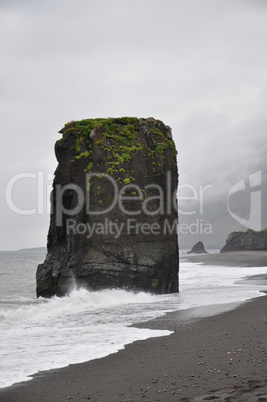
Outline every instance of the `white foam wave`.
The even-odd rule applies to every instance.
[[[123,306],[125,309],[127,305],[136,304],[141,304],[152,303],[156,300],[156,296],[148,293],[142,292],[135,293],[123,290],[114,289],[98,291],[88,291],[83,288],[72,290],[72,292],[68,295],[60,298],[56,296],[50,299],[45,299],[41,298],[34,304],[26,305],[13,310],[1,312],[0,319],[8,323],[18,325],[22,323],[40,321],[45,322],[57,319],[63,316],[75,316],[80,313],[88,313],[92,312],[96,314],[104,310],[109,311],[115,307]],[[21,298],[22,303],[26,298]]]
[[[141,340],[153,337],[169,335],[171,331],[163,331],[133,328],[128,326],[135,320],[140,321],[146,317],[153,317],[155,313],[142,312],[146,305],[151,305],[157,297],[143,292],[137,293],[128,292],[121,290],[108,290],[96,292],[89,292],[84,289],[75,290],[68,296],[61,298],[55,297],[49,300],[36,301],[35,305],[24,306],[15,310],[2,311],[0,333],[2,341],[2,353],[0,350],[0,360],[5,362],[5,369],[0,381],[0,387],[4,387],[20,381],[27,381],[29,375],[38,371],[61,367],[105,356],[121,349],[127,344],[137,340]]]

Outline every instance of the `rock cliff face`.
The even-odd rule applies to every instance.
[[[205,249],[203,242],[200,241],[198,242],[193,246],[191,250],[186,253],[188,254],[204,254],[208,252]]]
[[[220,252],[241,251],[243,250],[248,251],[262,251],[267,250],[267,229],[257,232],[249,229],[245,232],[231,232],[226,241],[226,245],[222,248]]]
[[[77,284],[93,290],[116,287],[129,289],[150,291],[156,293],[178,292],[178,269],[179,265],[177,233],[177,212],[176,193],[178,180],[175,145],[172,139],[171,129],[160,121],[154,119],[120,118],[109,119],[90,119],[68,123],[60,132],[64,136],[55,144],[55,151],[58,162],[51,197],[51,215],[47,246],[48,252],[44,263],[38,266],[36,275],[37,289],[37,296],[50,297],[54,295],[65,295]]]

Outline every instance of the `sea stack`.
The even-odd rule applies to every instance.
[[[63,296],[70,292],[74,286],[82,286],[90,290],[98,290],[108,288],[120,288],[137,291],[147,291],[155,293],[171,293],[178,292],[178,276],[179,264],[177,230],[177,206],[176,195],[178,180],[175,145],[172,139],[171,129],[160,121],[153,118],[143,119],[124,117],[123,118],[89,119],[67,123],[61,131],[62,138],[55,143],[55,151],[58,162],[51,195],[51,211],[46,260],[37,268],[36,283],[37,297]]]
[[[186,253],[188,254],[207,254],[207,250],[206,252],[203,242],[200,241],[193,245],[193,246],[191,250]]]

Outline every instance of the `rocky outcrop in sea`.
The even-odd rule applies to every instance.
[[[206,252],[203,242],[200,241],[193,245],[193,246],[191,250],[186,253],[188,254],[207,254],[207,250]]]
[[[238,251],[267,251],[267,229],[260,231],[256,231],[249,229],[245,232],[234,232],[230,233],[226,241],[226,245],[221,249],[221,253],[225,252]]]
[[[36,277],[37,296],[50,297],[54,295],[63,296],[77,285],[96,290],[107,288],[120,288],[149,291],[155,293],[169,293],[178,291],[178,270],[179,266],[177,228],[177,208],[176,193],[178,181],[175,146],[172,138],[171,129],[160,121],[151,119],[126,118],[92,119],[70,122],[60,131],[62,138],[56,142],[55,151],[58,162],[51,197],[51,215],[47,246],[48,252],[44,263],[38,266]]]

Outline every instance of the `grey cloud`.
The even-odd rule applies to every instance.
[[[228,189],[242,177],[260,169],[266,173],[266,145],[267,68],[266,43],[267,37],[266,14],[267,10],[265,1],[179,0],[95,1],[82,0],[75,2],[71,0],[38,2],[28,1],[1,1],[0,48],[2,79],[0,84],[1,128],[1,191],[0,208],[3,219],[1,248],[28,247],[45,244],[47,231],[39,217],[29,219],[25,236],[21,218],[10,213],[4,199],[5,186],[13,174],[22,171],[38,171],[53,172],[56,166],[53,147],[59,136],[57,132],[67,121],[89,117],[133,115],[143,117],[154,116],[172,127],[177,148],[181,184],[188,184],[196,186],[211,184],[206,219],[218,222],[217,226],[233,227],[223,205]],[[14,244],[4,232],[17,225],[18,229]]]

